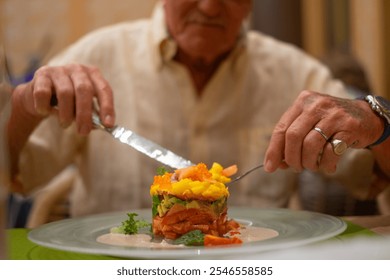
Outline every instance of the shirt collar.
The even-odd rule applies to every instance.
[[[164,61],[168,61],[172,59],[176,53],[177,49],[176,43],[170,38],[166,25],[163,5],[160,0],[156,5],[151,18],[151,23],[150,27],[149,38],[151,43],[153,62],[156,70],[160,69],[163,65]]]

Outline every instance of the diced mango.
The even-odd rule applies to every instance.
[[[222,197],[225,197],[229,195],[228,189],[225,184],[231,180],[228,176],[234,175],[233,174],[238,171],[236,166],[231,166],[224,169],[220,164],[216,163],[213,164],[210,170],[208,170],[206,165],[202,163],[198,164],[198,165],[176,170],[174,175],[178,181],[172,181],[172,173],[166,173],[160,176],[155,176],[154,181],[150,189],[151,195],[155,195],[168,194],[176,196],[186,196],[188,197],[195,196],[199,198],[200,196],[208,200],[216,200]]]

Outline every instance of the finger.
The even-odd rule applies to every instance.
[[[73,83],[74,88],[75,92],[75,116],[77,128],[78,132],[82,135],[86,135],[93,129],[92,122],[93,98],[95,94],[95,89],[93,84],[89,76],[85,71],[84,67],[79,65],[75,67],[73,65],[73,71],[70,77]]]
[[[323,152],[324,148],[327,143],[326,139],[318,132],[313,129],[307,134],[303,142],[302,151],[302,164],[303,168],[313,171],[318,171],[319,167],[319,164],[322,159]]]
[[[43,67],[35,73],[32,83],[32,95],[34,107],[35,111],[42,116],[47,116],[51,111],[50,101],[53,90],[53,83],[49,73],[47,70],[47,67]]]
[[[298,163],[299,161],[297,154],[301,151],[301,147],[299,147],[299,152],[293,152],[294,146],[293,139],[297,137],[302,141],[302,135],[306,135],[311,128],[309,124],[314,122],[315,114],[306,114],[314,120],[306,124],[305,133],[300,134],[296,132],[298,128],[293,126],[287,137],[290,139],[286,139],[286,133],[291,125],[305,110],[310,112],[312,105],[315,101],[317,99],[318,93],[307,91],[302,91],[294,103],[281,118],[275,128],[271,138],[270,144],[266,152],[264,161],[265,167],[264,169],[269,172],[273,172],[282,165],[286,166],[292,164],[299,169],[301,168],[301,163]],[[286,161],[282,163],[283,159]],[[286,156],[289,158],[286,160]]]
[[[339,159],[334,153],[331,144],[329,143],[334,135],[338,128],[336,124],[339,123],[337,120],[332,119],[324,119],[316,124],[313,130],[317,135],[316,137],[317,139],[322,138],[322,139],[316,141],[322,141],[321,152],[320,160],[315,160],[314,157],[316,155],[310,155],[310,148],[315,149],[310,143],[306,148],[304,157],[305,161],[304,166],[311,170],[321,170],[328,173],[332,173],[335,172],[337,163]],[[315,164],[318,167],[314,167]],[[315,130],[318,129],[318,131]]]
[[[291,124],[286,133],[285,156],[285,160],[288,165],[298,172],[302,171],[304,167],[303,162],[306,159],[303,155],[304,141],[313,128],[313,124],[314,120],[312,114],[305,114],[304,112],[296,118]]]
[[[268,148],[267,148],[264,159],[264,170],[267,172],[273,172],[283,164],[286,169],[286,165],[283,161],[284,157],[285,141],[285,130],[286,132],[285,123],[279,122],[274,129],[272,133]]]
[[[334,173],[336,170],[338,161],[340,160],[340,156],[338,156],[333,152],[333,148],[331,144],[329,142],[325,145],[321,160],[319,164],[319,169],[325,172],[326,173]]]
[[[62,127],[67,127],[71,124],[74,119],[75,113],[75,93],[74,86],[72,81],[64,69],[56,69],[52,74],[55,91],[56,104],[58,111],[58,118],[60,123]]]
[[[97,69],[91,69],[90,76],[95,88],[96,92],[96,96],[98,100],[100,117],[102,121],[105,126],[110,127],[114,126],[115,122],[114,102],[113,97],[113,93],[111,88],[109,84]]]
[[[355,147],[360,142],[357,140],[352,140],[354,139],[351,133],[346,132],[342,131],[334,134],[328,142],[329,142],[326,149],[326,156],[322,164],[322,169],[329,173],[332,173],[336,171],[337,164],[340,159],[344,153],[349,148]],[[335,141],[342,141],[338,144],[333,142]]]

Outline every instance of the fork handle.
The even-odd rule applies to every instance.
[[[256,166],[251,169],[247,171],[243,174],[235,178],[231,181],[228,183],[230,184],[235,182],[241,179],[252,172],[258,169],[263,167],[264,165],[265,164],[261,164],[257,166]]]

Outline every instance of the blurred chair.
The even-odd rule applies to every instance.
[[[348,87],[349,87],[354,95],[365,95],[371,92],[371,87],[369,82],[365,71],[363,66],[359,62],[352,54],[340,51],[333,51],[325,55],[321,60],[330,70],[334,77],[340,80]]]
[[[58,175],[43,188],[38,191],[31,196],[32,202],[32,206],[27,219],[26,228],[34,228],[43,224],[54,221],[63,219],[69,217],[69,200],[68,198],[71,191],[76,174],[76,168],[72,166],[67,168]]]

